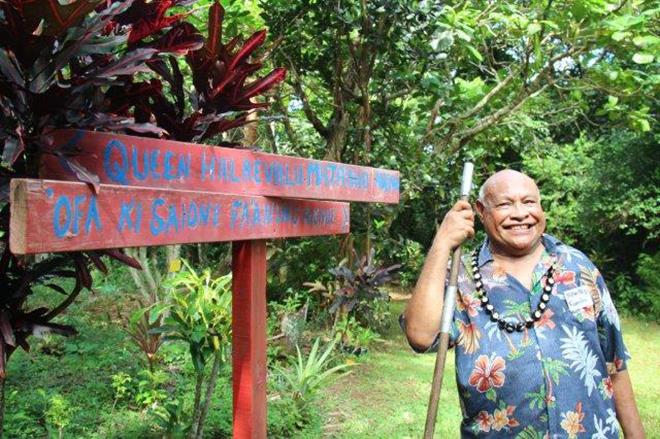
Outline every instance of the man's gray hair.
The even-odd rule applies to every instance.
[[[485,205],[485,201],[486,183],[487,179],[480,187],[478,194],[478,198],[477,199],[481,204]]]

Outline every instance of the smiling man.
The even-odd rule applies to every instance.
[[[476,208],[488,237],[474,253],[465,257],[461,269],[450,343],[456,350],[456,377],[463,416],[460,437],[606,438],[618,438],[621,427],[626,438],[643,438],[644,434],[626,367],[627,354],[621,335],[619,319],[602,276],[583,253],[544,233],[546,221],[538,188],[531,178],[517,171],[505,170],[492,175],[481,188]],[[474,215],[470,204],[460,200],[448,213],[438,229],[412,297],[401,321],[411,346],[418,352],[433,351],[437,344],[449,257],[452,250],[474,234]]]

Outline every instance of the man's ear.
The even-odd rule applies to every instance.
[[[476,210],[480,220],[483,224],[483,218],[485,207],[481,201],[482,200],[476,200],[475,204]]]

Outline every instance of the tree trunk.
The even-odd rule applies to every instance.
[[[221,356],[219,352],[216,352],[214,358],[212,370],[208,382],[204,402],[198,422],[197,431],[197,439],[203,439],[203,429],[205,420],[211,405],[213,395],[216,385],[221,363]]]
[[[164,276],[160,270],[161,265],[158,261],[156,251],[150,256],[146,247],[133,248],[126,249],[126,253],[139,261],[143,270],[139,270],[128,268],[134,282],[141,294],[148,299],[149,303],[155,303],[160,299],[159,294]],[[170,272],[173,262],[180,258],[181,245],[169,245],[164,247],[166,252],[165,263],[166,276],[171,276]]]
[[[267,137],[269,141],[271,148],[271,152],[274,154],[279,154],[279,149],[277,141],[276,131],[275,124],[274,122],[271,122],[266,125],[266,129]]]
[[[247,115],[247,119],[249,122],[243,128],[243,132],[244,140],[243,144],[248,147],[254,147],[256,144],[258,139],[257,126],[256,122],[258,117],[256,112],[252,112]]]
[[[171,245],[166,246],[166,263],[167,271],[170,272],[173,263],[179,259],[181,254],[181,244]]]
[[[188,436],[189,439],[197,439],[197,426],[199,421],[200,415],[200,405],[202,389],[204,374],[203,370],[197,373],[196,377],[195,394],[194,399],[193,418],[190,432]]]
[[[289,141],[292,147],[296,147],[299,143],[298,138],[289,118],[288,110],[285,104],[282,99],[281,93],[281,89],[279,87],[275,96],[274,106],[275,110],[283,115],[283,124]]]
[[[341,161],[341,157],[345,146],[349,123],[349,114],[342,109],[336,109],[329,126],[329,133],[327,141],[327,146],[325,158],[323,159],[337,162]]]

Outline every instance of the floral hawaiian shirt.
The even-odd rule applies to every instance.
[[[507,320],[524,321],[538,305],[547,270],[556,260],[555,281],[548,307],[531,329],[510,333],[500,329],[483,310],[471,277],[462,266],[459,274],[457,302],[449,343],[456,348],[456,377],[463,416],[460,435],[464,438],[480,437],[533,439],[552,438],[619,438],[619,427],[616,417],[611,375],[625,369],[628,356],[622,338],[619,318],[601,274],[584,254],[549,235],[543,235],[545,251],[534,271],[531,291],[495,265],[487,241],[479,248],[478,263],[490,303]]]

